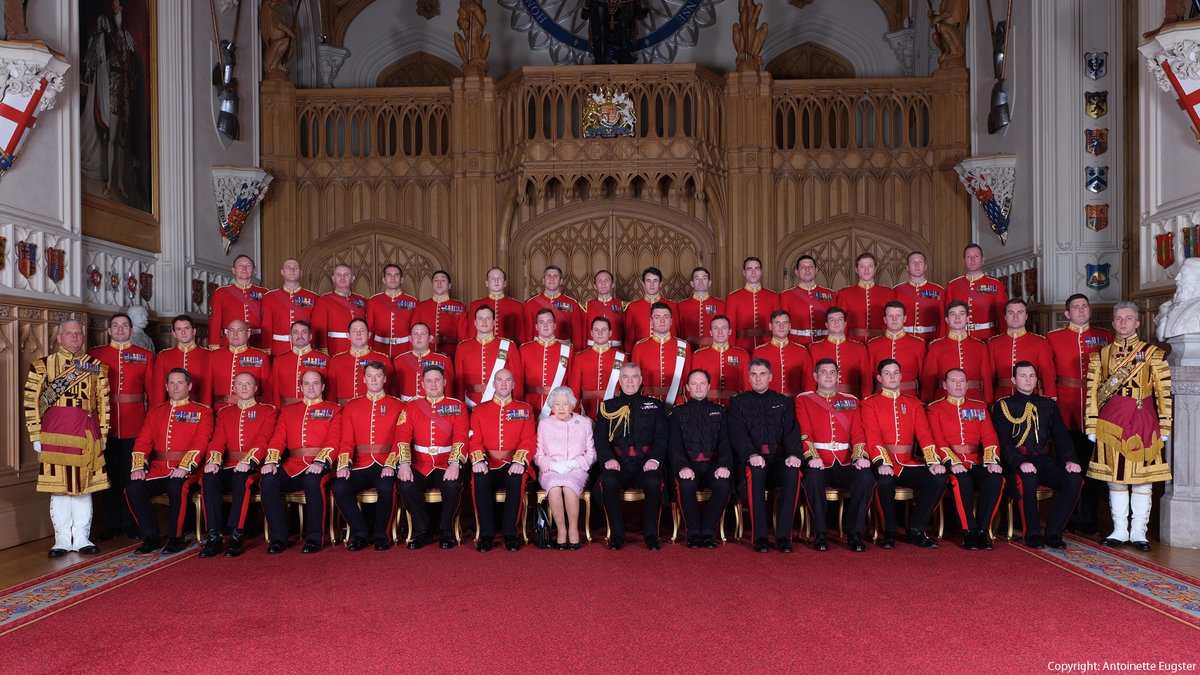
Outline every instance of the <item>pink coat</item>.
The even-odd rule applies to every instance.
[[[588,468],[597,460],[593,440],[593,423],[586,417],[575,413],[568,421],[562,421],[551,415],[539,423],[537,449],[534,460],[539,470],[539,481],[543,489],[548,490],[557,487],[565,487],[581,495],[586,483]],[[574,462],[575,466],[560,472],[553,465],[557,462]]]

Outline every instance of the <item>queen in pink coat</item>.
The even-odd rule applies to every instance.
[[[537,449],[533,459],[538,467],[540,484],[547,494],[553,520],[558,523],[557,540],[560,548],[578,549],[580,545],[579,526],[579,497],[585,487],[589,467],[597,460],[593,440],[593,424],[587,417],[573,413],[578,401],[569,387],[559,385],[548,394],[552,414],[539,423]]]

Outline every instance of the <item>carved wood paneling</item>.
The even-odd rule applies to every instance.
[[[435,270],[445,267],[448,262],[445,250],[429,251],[430,247],[445,249],[440,244],[426,240],[416,233],[382,223],[365,223],[347,230],[347,234],[322,241],[303,251],[299,257],[305,276],[304,285],[318,293],[332,291],[331,273],[338,264],[348,264],[356,273],[353,291],[368,297],[381,289],[382,268],[391,262],[400,265],[405,275],[403,288],[423,299],[432,293],[430,277]]]
[[[821,79],[852,78],[856,75],[852,62],[831,48],[812,42],[805,42],[788,49],[774,58],[766,65],[765,70],[777,79]]]
[[[417,52],[401,58],[385,68],[380,74],[376,83],[376,87],[410,87],[449,86],[454,78],[462,75],[461,70],[453,64],[426,52]]]

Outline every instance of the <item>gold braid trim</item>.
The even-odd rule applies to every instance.
[[[615,411],[610,413],[606,408],[603,402],[600,407],[600,415],[609,422],[608,439],[610,443],[623,425],[627,433],[628,432],[631,415],[630,409],[628,405],[623,406]]]
[[[1001,399],[1000,404],[1003,416],[1015,427],[1011,438],[1019,438],[1014,445],[1020,446],[1024,445],[1032,429],[1035,442],[1040,441],[1038,433],[1039,420],[1036,406],[1031,402],[1027,402],[1021,417],[1017,418],[1013,417],[1007,405],[1007,401]]]

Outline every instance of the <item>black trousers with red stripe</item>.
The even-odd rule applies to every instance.
[[[225,526],[231,530],[244,531],[246,518],[250,504],[249,490],[258,481],[258,473],[253,471],[235,472],[232,466],[221,470],[214,474],[204,473],[201,479],[206,530],[210,536],[218,536],[222,533],[221,517],[224,506],[223,495],[228,492],[232,495],[230,510]]]
[[[1035,473],[1021,473],[1019,466],[1014,467],[1009,477],[1018,496],[1018,504],[1024,526],[1024,536],[1037,535],[1042,533],[1037,501],[1037,489],[1041,486],[1052,488],[1057,491],[1044,531],[1047,536],[1061,535],[1066,523],[1078,500],[1083,482],[1083,473],[1068,473],[1055,458],[1048,456],[1022,457],[1021,462],[1031,462],[1036,469]]]
[[[482,473],[472,473],[475,514],[481,540],[490,542],[495,536],[495,519],[496,489],[502,487],[506,491],[501,528],[504,538],[517,537],[520,514],[524,501],[524,488],[528,470],[523,471],[519,474],[512,474],[510,470],[513,464],[506,464],[498,468],[490,469]]]
[[[127,502],[135,517],[139,534],[143,538],[158,537],[160,532],[150,499],[156,496],[166,494],[168,498],[168,507],[173,537],[183,537],[186,511],[184,507],[192,488],[199,479],[195,474],[182,478],[163,477],[150,480],[131,480],[126,490]]]
[[[288,542],[288,527],[286,506],[284,500],[284,493],[303,491],[305,495],[303,539],[307,543],[314,543],[320,545],[324,539],[324,528],[328,515],[328,500],[326,487],[334,475],[328,470],[317,474],[305,472],[293,477],[278,469],[272,474],[261,474],[260,491],[263,512],[268,524],[272,542],[284,543]]]
[[[110,488],[101,493],[101,501],[103,505],[106,531],[110,536],[121,535],[135,528],[135,518],[126,500],[126,488],[131,482],[129,478],[132,464],[131,455],[136,438],[115,438],[111,437],[107,440],[103,453],[105,461],[105,467],[110,483]]]
[[[607,469],[601,471],[594,488],[594,498],[602,504],[608,519],[610,539],[623,541],[625,536],[622,493],[625,489],[634,488],[641,489],[645,496],[643,507],[643,537],[658,536],[665,487],[661,467],[648,471],[644,469],[644,460],[638,458],[627,460],[619,471]]]
[[[1108,492],[1107,482],[1085,476],[1077,505],[1068,522],[1078,527],[1091,529],[1097,527],[1099,505],[1106,500]],[[1086,433],[1071,431],[1071,435],[1074,445],[1076,457],[1083,458],[1083,464],[1085,469],[1088,458],[1092,457],[1095,444],[1087,438]]]
[[[825,534],[826,524],[827,501],[824,496],[826,488],[833,487],[850,491],[849,506],[852,522],[849,534],[861,536],[865,529],[867,511],[875,486],[876,481],[870,468],[859,469],[851,465],[843,465],[835,463],[823,469],[814,469],[806,466],[802,482],[807,503],[813,516],[813,534]]]
[[[436,468],[427,476],[414,469],[412,481],[397,481],[398,488],[405,507],[411,515],[413,526],[412,536],[429,532],[427,506],[424,500],[424,494],[427,489],[440,489],[442,496],[439,530],[443,536],[453,535],[453,527],[454,517],[460,506],[463,480],[466,472],[470,471],[470,466],[461,466],[458,479],[452,481],[445,478],[445,470]]]
[[[701,536],[715,536],[720,519],[724,513],[732,488],[731,477],[717,478],[713,475],[718,468],[714,462],[690,462],[690,466],[696,477],[690,480],[680,479],[676,473],[677,497],[688,537]],[[696,494],[702,489],[711,490],[711,495],[701,515],[702,509]]]
[[[756,467],[746,462],[747,487],[748,503],[750,508],[753,538],[755,542],[768,539],[768,524],[766,506],[766,491],[772,487],[779,488],[779,497],[776,512],[776,540],[790,540],[796,510],[799,498],[801,471],[800,467],[787,467],[783,454],[777,454],[768,458],[765,467]]]
[[[381,475],[384,467],[376,463],[370,466],[351,471],[348,478],[335,478],[332,484],[332,494],[340,512],[350,526],[350,538],[366,538],[368,534],[368,526],[364,515],[357,502],[357,495],[367,489],[373,488],[378,492],[374,521],[369,531],[371,539],[390,538],[390,522],[394,516],[395,490],[395,476],[385,477]]]
[[[988,529],[995,515],[1004,484],[1003,474],[990,472],[984,464],[977,463],[964,472],[957,474],[950,472],[949,481],[950,489],[953,495],[960,523],[968,530],[981,529]],[[979,499],[975,501],[975,489],[979,489]]]
[[[928,466],[904,466],[899,475],[876,475],[877,488],[876,495],[883,518],[885,532],[895,534],[897,525],[895,509],[895,488],[905,487],[916,491],[915,504],[911,512],[908,525],[909,529],[924,531],[928,526],[934,511],[945,492],[948,480],[946,473],[936,475],[932,474]]]

